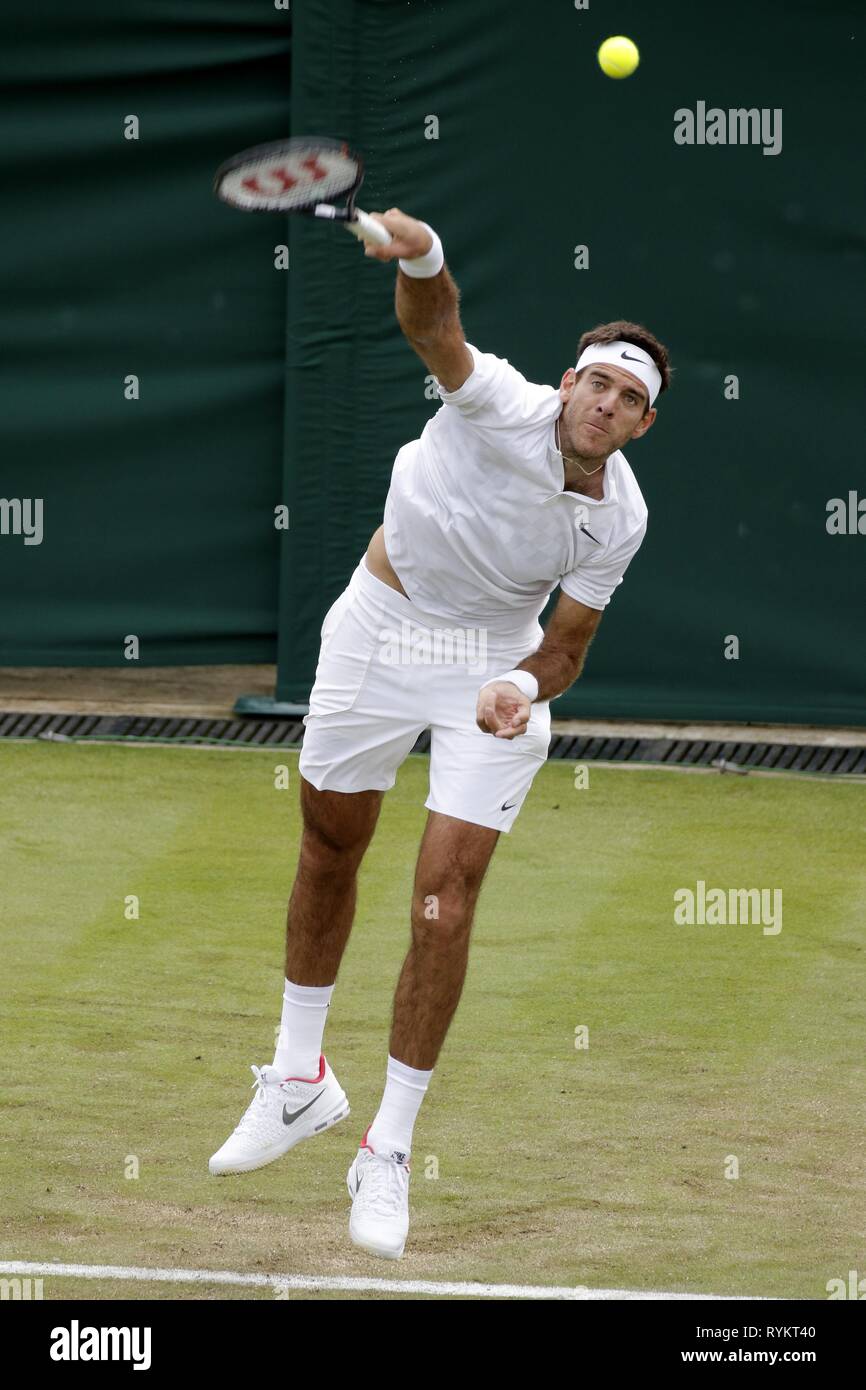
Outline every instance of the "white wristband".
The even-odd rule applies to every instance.
[[[510,671],[503,675],[493,678],[496,681],[508,681],[516,685],[531,702],[537,699],[539,688],[539,683],[537,679],[530,671],[520,669]]]
[[[432,236],[432,244],[430,249],[422,255],[411,259],[400,259],[398,265],[409,278],[429,278],[439,274],[444,264],[444,253],[440,239],[434,230],[426,223],[420,223]]]

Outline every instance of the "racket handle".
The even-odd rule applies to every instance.
[[[379,222],[364,211],[356,209],[354,219],[348,221],[344,224],[348,230],[360,240],[383,246],[390,244],[392,237],[383,224]]]

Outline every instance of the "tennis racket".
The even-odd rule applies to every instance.
[[[215,195],[229,205],[244,211],[265,211],[297,213],[340,222],[359,239],[381,245],[388,245],[393,238],[383,225],[355,206],[354,199],[365,175],[361,157],[351,152],[345,143],[325,137],[297,137],[256,146],[239,153],[222,164],[216,173],[214,187]],[[345,197],[345,205],[336,204]]]

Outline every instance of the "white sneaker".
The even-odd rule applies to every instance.
[[[284,1078],[271,1066],[251,1067],[255,1078],[256,1095],[233,1133],[209,1161],[209,1173],[217,1175],[250,1171],[266,1165],[283,1155],[303,1139],[320,1133],[350,1114],[347,1099],[323,1054],[320,1058],[319,1075],[314,1079]]]
[[[395,1150],[388,1154],[374,1152],[367,1142],[368,1128],[363,1137],[358,1153],[347,1174],[347,1185],[352,1202],[349,1227],[352,1243],[372,1254],[396,1260],[402,1256],[409,1227],[408,1193],[410,1168],[408,1162],[409,1155]]]

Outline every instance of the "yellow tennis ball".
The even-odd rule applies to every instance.
[[[615,79],[626,78],[634,72],[639,63],[639,51],[634,42],[625,36],[613,36],[604,41],[598,51],[598,61],[603,72],[608,76]]]

